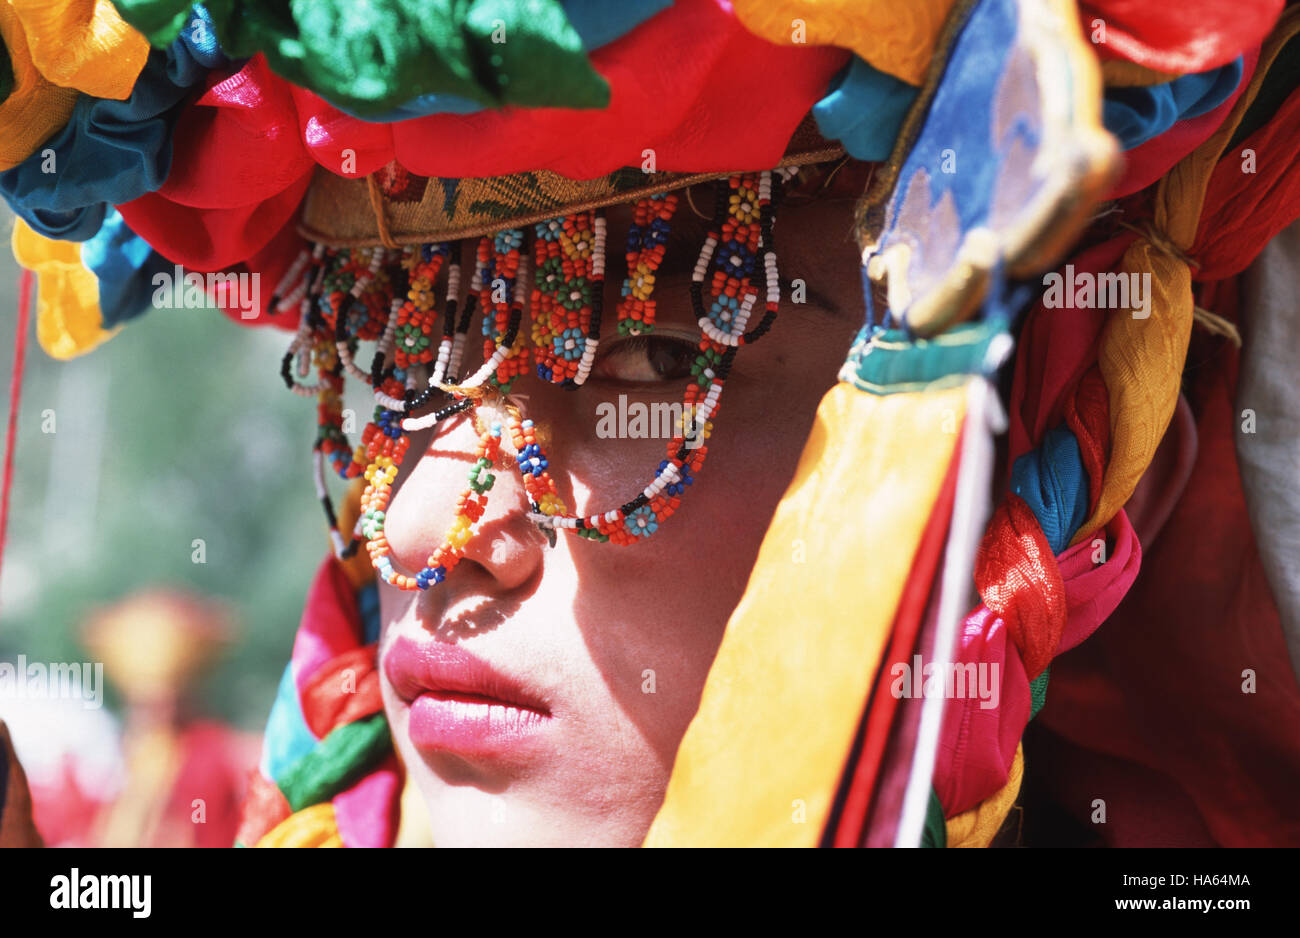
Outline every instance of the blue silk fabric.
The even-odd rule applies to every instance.
[[[1113,87],[1106,90],[1103,108],[1103,120],[1106,127],[1119,141],[1124,150],[1132,149],[1169,130],[1176,122],[1196,118],[1218,107],[1236,90],[1243,77],[1243,59],[1239,58],[1227,65],[1201,73],[1184,75],[1169,82],[1141,87]]]
[[[205,28],[186,28],[168,49],[152,51],[127,101],[79,96],[68,124],[19,165],[0,174],[0,195],[37,233],[59,240],[84,241],[94,236],[105,219],[108,206],[124,203],[161,188],[171,167],[173,126],[188,93],[203,80],[209,70],[225,63],[209,20]],[[201,22],[206,13],[196,6],[192,24]]]

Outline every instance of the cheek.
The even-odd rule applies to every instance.
[[[695,709],[730,615],[744,591],[769,520],[793,473],[822,388],[809,386],[794,399],[785,397],[786,409],[774,407],[765,393],[748,394],[740,386],[727,390],[735,395],[709,443],[708,458],[677,512],[646,542],[628,547],[571,541],[568,555],[576,573],[575,616],[591,658],[616,702],[669,765]]]

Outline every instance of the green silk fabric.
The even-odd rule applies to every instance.
[[[223,52],[235,59],[263,52],[274,72],[343,108],[361,115],[382,113],[424,94],[450,94],[488,106],[599,108],[609,105],[609,86],[588,62],[581,38],[556,0],[311,0],[210,0],[204,5],[214,21]],[[153,46],[165,47],[190,25],[191,0],[113,0],[123,18],[146,35]]]

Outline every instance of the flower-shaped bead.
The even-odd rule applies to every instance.
[[[548,468],[548,461],[541,453],[540,447],[536,444],[528,444],[517,454],[516,459],[521,473],[539,476]]]
[[[397,326],[394,335],[396,347],[410,357],[415,357],[430,347],[430,337],[418,324],[410,322]]]
[[[759,206],[757,194],[754,190],[741,185],[729,198],[729,213],[740,222],[747,224],[757,220],[759,216]]]
[[[590,306],[592,293],[591,286],[588,280],[582,277],[574,277],[566,281],[559,291],[557,299],[564,308],[570,310],[577,310]]]
[[[398,472],[398,468],[390,457],[381,455],[371,462],[367,467],[364,474],[365,479],[374,486],[386,485],[390,486],[395,479]]]
[[[658,528],[658,519],[654,511],[647,506],[643,506],[628,514],[623,523],[630,534],[637,537],[647,537],[655,533]]]
[[[569,328],[562,332],[553,339],[553,345],[556,356],[572,361],[581,358],[585,347],[585,339],[581,330],[576,328]]]
[[[368,540],[374,539],[384,532],[385,511],[372,509],[365,512],[362,521],[361,532],[364,538]]]
[[[714,299],[713,303],[708,313],[710,320],[723,332],[730,333],[732,329],[732,324],[741,306],[736,298],[724,295],[720,295]]]
[[[570,255],[584,260],[591,257],[594,245],[594,236],[591,230],[584,225],[580,225],[570,217],[565,220],[564,227],[564,234],[561,239],[563,243],[567,242],[566,246]]]
[[[520,248],[523,241],[523,233],[515,229],[506,229],[496,234],[494,238],[494,248],[496,252],[503,255]]]
[[[566,280],[563,273],[563,265],[560,257],[549,257],[537,269],[535,282],[537,289],[546,294],[554,295],[558,293],[565,284]]]
[[[724,242],[718,248],[717,263],[729,276],[737,278],[747,277],[752,274],[755,266],[755,255],[749,251],[747,245],[737,240],[732,239]]]
[[[647,300],[653,291],[655,283],[655,276],[652,268],[643,261],[640,261],[626,282],[625,295],[630,294],[639,300]]]
[[[671,496],[679,496],[683,494],[685,486],[693,484],[693,478],[685,465],[678,466],[678,481],[667,484],[664,491]],[[670,460],[663,460],[659,466],[657,474],[662,473],[666,467],[670,464]]]
[[[567,511],[567,506],[557,493],[548,492],[542,496],[538,503],[538,507],[543,514],[552,516],[565,514]]]
[[[563,218],[552,218],[552,219],[535,224],[535,231],[537,238],[547,241],[554,241],[558,239],[563,228]]]

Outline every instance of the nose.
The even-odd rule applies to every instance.
[[[419,453],[412,447],[405,458],[418,460],[394,494],[386,513],[385,533],[394,562],[411,577],[425,567],[434,551],[445,543],[458,522],[458,503],[463,492],[470,491],[470,472],[475,469],[479,435],[469,414],[456,418]],[[548,539],[527,517],[530,506],[508,442],[509,432],[503,432],[502,453],[494,464],[478,471],[480,489],[490,474],[494,477],[487,494],[487,505],[461,549],[463,553],[447,579],[466,578],[466,564],[481,568],[492,580],[491,588],[502,593],[515,590],[533,578],[543,563]],[[485,409],[483,419],[492,419]]]

